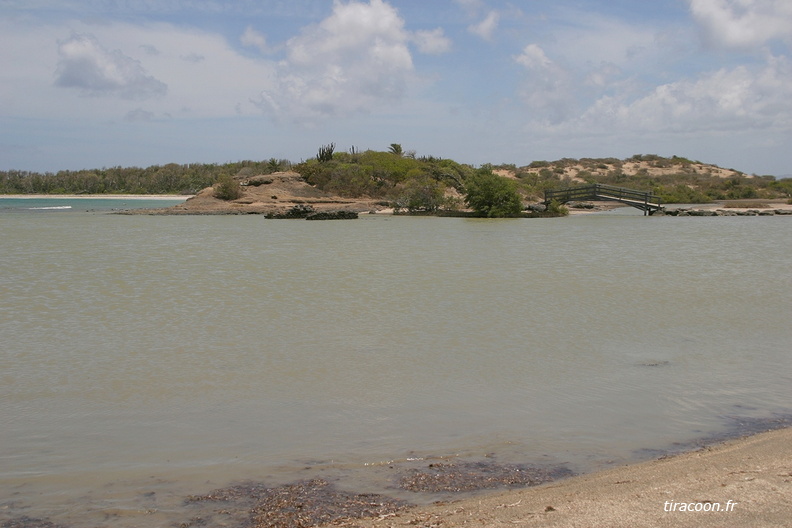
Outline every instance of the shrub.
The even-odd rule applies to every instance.
[[[242,189],[238,181],[234,179],[227,173],[221,175],[218,179],[218,181],[214,189],[214,196],[219,199],[224,200],[234,200],[240,198],[242,195]]]
[[[498,217],[515,217],[521,215],[522,201],[516,190],[516,184],[512,181],[494,174],[490,170],[480,169],[468,177],[465,183],[466,188],[465,203],[480,215],[491,218]]]
[[[444,204],[444,186],[429,176],[423,175],[411,178],[404,184],[404,188],[400,202],[407,208],[409,212],[413,213],[422,211],[432,213],[436,212]]]
[[[552,200],[547,206],[545,214],[551,216],[565,216],[569,214],[569,209],[567,207],[556,200]]]

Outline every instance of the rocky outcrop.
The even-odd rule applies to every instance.
[[[243,194],[236,200],[223,200],[216,197],[214,188],[210,187],[203,190],[183,203],[173,207],[148,210],[135,210],[132,214],[181,215],[232,215],[259,214],[271,218],[308,218],[311,214],[325,213],[315,219],[345,219],[353,217],[348,214],[380,210],[385,206],[379,201],[363,199],[345,198],[325,192],[307,183],[301,175],[295,172],[281,172],[264,175],[259,175],[237,180]]]
[[[351,211],[331,211],[329,212],[318,212],[310,215],[306,217],[306,220],[339,220],[358,219],[358,213]]]
[[[311,205],[299,204],[293,207],[284,213],[272,213],[265,215],[269,219],[295,219],[318,220],[335,220],[358,219],[358,213],[353,211],[345,211],[341,210],[333,211],[316,211]]]
[[[792,210],[786,209],[754,209],[740,210],[718,209],[711,210],[709,209],[692,209],[681,208],[677,209],[668,209],[656,212],[653,216],[710,216],[764,216],[787,215],[792,215]]]

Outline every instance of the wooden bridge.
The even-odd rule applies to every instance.
[[[626,204],[644,211],[644,215],[651,215],[655,212],[662,209],[660,198],[650,192],[639,191],[601,184],[593,184],[583,186],[554,190],[545,191],[545,206],[554,200],[562,204],[570,201],[581,200],[600,200],[615,201]]]

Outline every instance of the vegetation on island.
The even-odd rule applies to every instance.
[[[220,176],[214,188],[214,196],[223,200],[234,200],[240,198],[243,193],[239,180],[235,179],[227,173]]]
[[[146,167],[122,167],[41,173],[15,170],[0,171],[0,194],[192,194],[214,185],[216,197],[232,201],[241,195],[240,182],[254,176],[289,170],[297,171],[311,185],[326,192],[347,198],[368,198],[390,203],[397,213],[424,214],[450,214],[468,207],[476,216],[503,217],[523,215],[523,204],[541,202],[547,190],[593,183],[600,183],[653,192],[665,203],[705,203],[715,200],[792,198],[792,179],[777,179],[772,176],[751,175],[675,156],[668,158],[655,155],[638,155],[622,160],[611,158],[562,159],[555,161],[535,161],[526,166],[487,164],[477,167],[433,156],[420,156],[394,142],[385,151],[359,150],[354,147],[338,152],[334,143],[321,146],[315,156],[295,164],[287,160],[242,161],[223,164],[169,164]],[[550,205],[546,215],[566,214],[561,204]]]
[[[517,193],[517,185],[515,181],[495,174],[490,169],[480,169],[467,178],[465,185],[465,203],[482,216],[491,217],[515,217],[520,215],[523,209],[521,196]]]

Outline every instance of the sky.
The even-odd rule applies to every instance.
[[[759,175],[792,176],[792,2],[787,0],[0,0],[0,170],[49,171],[175,163],[218,163],[276,158],[298,162],[315,156],[320,146],[334,142],[337,150],[386,150],[394,142],[419,156],[430,155],[473,165],[511,163],[521,166],[536,160],[593,157],[627,158],[635,154],[675,155]]]

